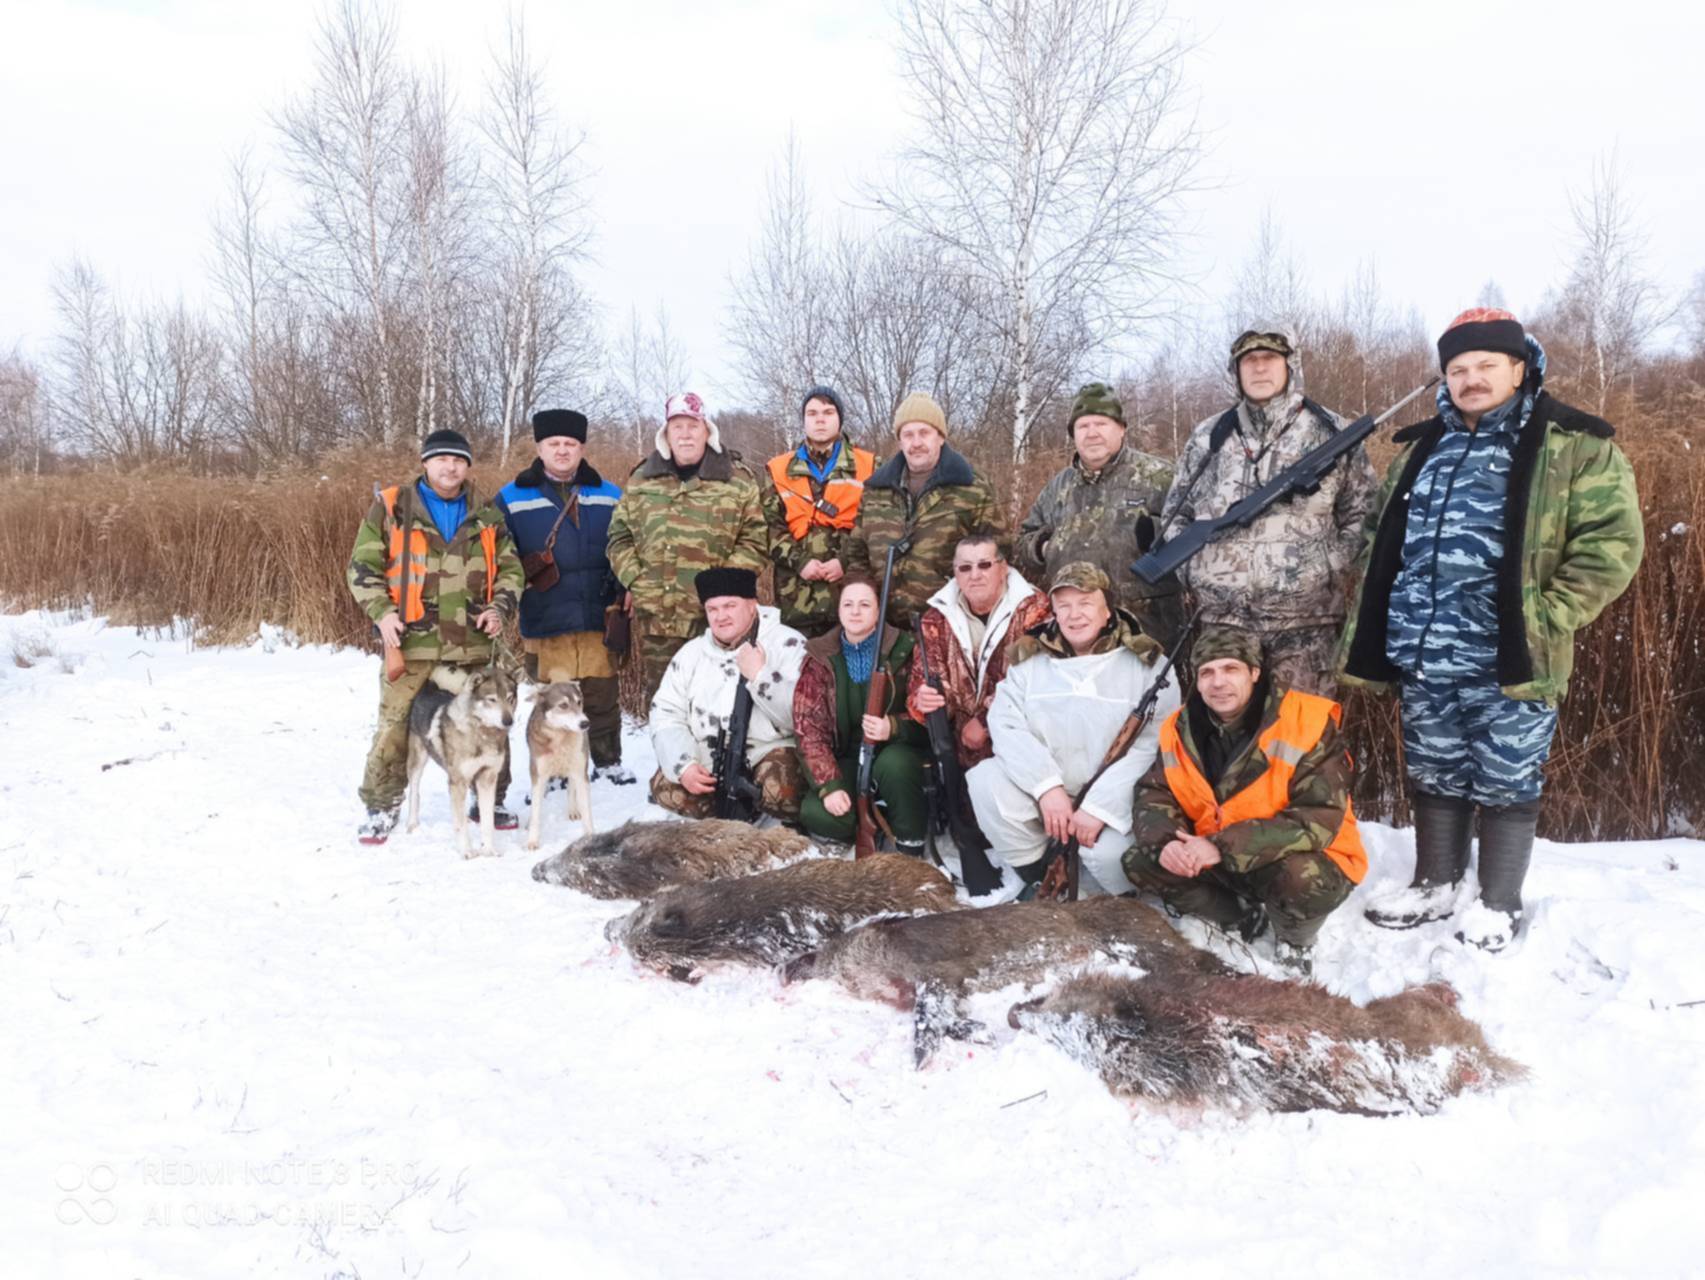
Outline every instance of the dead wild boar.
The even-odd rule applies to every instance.
[[[531,873],[536,881],[566,886],[600,899],[644,899],[669,886],[743,876],[767,870],[806,856],[812,842],[804,835],[781,827],[758,829],[746,823],[719,819],[635,822],[582,837],[558,854],[537,864]]]
[[[757,965],[778,965],[823,944],[825,940],[874,917],[955,910],[959,906],[950,881],[936,869],[912,857],[880,853],[862,860],[812,859],[756,875],[667,888],[628,915],[608,923],[605,936],[626,946],[636,961],[682,980],[695,980],[704,964],[720,961]]]
[[[837,981],[856,997],[887,1003],[914,1014],[914,1063],[923,1066],[945,1038],[985,1039],[985,1028],[966,1017],[962,999],[972,993],[1043,980],[1054,969],[1098,959],[1135,965],[1150,974],[1231,972],[1218,958],[1187,943],[1156,909],[1133,898],[1100,896],[1073,902],[1024,902],[971,911],[873,922],[829,940],[819,950],[788,963],[782,974],[786,983],[815,978]]]
[[[1177,973],[1164,980],[1099,974],[1071,979],[1048,995],[1012,1007],[1010,1025],[1040,1035],[1101,1076],[1115,1094],[1163,1102],[1285,1112],[1318,1109],[1361,1114],[1434,1113],[1450,1096],[1520,1078],[1524,1068],[1490,1050],[1479,1027],[1456,1008],[1456,993],[1446,984],[1432,984],[1359,1006],[1316,985],[1241,974],[1222,976]]]

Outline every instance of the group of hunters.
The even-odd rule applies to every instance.
[[[538,679],[581,682],[596,778],[634,783],[622,761],[615,661],[632,645],[641,668],[657,765],[650,796],[665,809],[697,818],[718,814],[731,730],[739,720],[750,820],[794,822],[821,839],[852,842],[872,816],[894,850],[927,857],[945,804],[968,888],[971,843],[996,878],[979,903],[1060,892],[1051,869],[1065,847],[1089,891],[1141,892],[1250,941],[1269,931],[1281,967],[1306,975],[1317,931],[1368,870],[1351,803],[1354,764],[1345,748],[1338,684],[1396,692],[1415,819],[1413,882],[1371,896],[1364,911],[1373,924],[1402,929],[1458,914],[1462,940],[1495,952],[1516,937],[1548,753],[1573,662],[1573,637],[1627,587],[1643,554],[1642,522],[1631,471],[1607,423],[1545,393],[1545,351],[1508,311],[1480,308],[1460,314],[1441,335],[1435,415],[1395,433],[1401,450],[1380,483],[1360,442],[1302,490],[1218,531],[1173,571],[1146,581],[1131,563],[1256,493],[1347,426],[1306,395],[1296,336],[1282,325],[1251,326],[1228,349],[1233,406],[1195,426],[1176,465],[1136,449],[1112,387],[1084,385],[1069,411],[1074,457],[1041,491],[1013,537],[989,480],[951,445],[948,420],[931,396],[909,394],[893,414],[896,451],[885,463],[847,439],[842,398],[826,385],[803,396],[800,443],[755,474],[726,448],[698,395],[671,396],[652,451],[618,489],[586,460],[587,418],[568,409],[533,416],[538,459],[492,498],[473,485],[469,444],[452,430],[426,437],[421,479],[381,493],[355,540],[348,583],[402,672],[385,683],[362,787],[364,841],[383,842],[403,796],[409,702],[437,664],[484,664],[513,614]],[[927,725],[960,786],[939,788]],[[1461,889],[1478,835],[1477,900]],[[774,607],[757,600],[763,570],[773,570]]]

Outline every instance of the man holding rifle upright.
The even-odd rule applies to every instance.
[[[1358,445],[1322,478],[1316,490],[1279,501],[1246,525],[1226,530],[1198,551],[1177,572],[1202,609],[1201,621],[1247,629],[1261,639],[1271,675],[1286,686],[1330,696],[1335,690],[1334,650],[1345,615],[1347,585],[1361,546],[1361,524],[1372,503],[1375,477],[1364,446]],[[1193,520],[1218,517],[1337,432],[1339,417],[1304,397],[1300,353],[1293,332],[1274,323],[1247,328],[1232,344],[1228,368],[1239,397],[1234,407],[1197,425],[1187,441],[1162,510],[1162,536],[1174,538]]]
[[[693,819],[717,816],[719,791],[738,781],[756,795],[752,808],[788,821],[797,818],[804,786],[794,737],[793,698],[805,653],[805,638],[780,622],[776,608],[758,605],[756,573],[744,567],[718,567],[699,572],[693,579],[708,631],[684,644],[670,660],[651,706],[649,726],[658,769],[649,786],[655,804]],[[719,743],[745,739],[739,758],[720,760]],[[718,767],[739,772],[740,778],[718,777]],[[738,710],[746,718],[743,725],[731,724]]]

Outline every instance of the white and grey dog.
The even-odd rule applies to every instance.
[[[496,788],[507,755],[509,730],[514,718],[518,687],[511,675],[498,666],[466,672],[441,666],[416,697],[409,718],[408,786],[409,804],[407,831],[414,832],[418,826],[421,775],[429,758],[445,768],[449,779],[449,797],[458,847],[464,858],[474,857],[468,833],[467,792],[472,785],[478,796],[482,845],[480,852],[490,857],[498,854],[494,843]]]
[[[567,818],[582,821],[586,835],[594,833],[589,786],[589,722],[584,710],[580,682],[567,679],[540,687],[525,731],[530,754],[531,810],[527,848],[538,849],[545,794],[553,777],[567,780]]]

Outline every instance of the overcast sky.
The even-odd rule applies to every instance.
[[[1595,160],[1618,150],[1625,189],[1647,234],[1650,272],[1675,295],[1705,266],[1705,101],[1696,66],[1705,35],[1701,6],[1626,0],[1621,5],[1454,0],[1398,5],[1205,0],[1171,9],[1196,46],[1186,76],[1207,142],[1181,264],[1202,282],[1194,303],[1213,306],[1234,278],[1267,205],[1317,288],[1337,291],[1363,261],[1373,260],[1393,301],[1417,306],[1434,331],[1495,278],[1519,315],[1567,270],[1570,192],[1587,187]],[[907,124],[886,5],[805,0],[558,0],[526,11],[555,104],[588,134],[599,235],[589,281],[612,321],[666,300],[706,393],[723,400],[734,392],[732,358],[720,335],[729,275],[740,268],[763,215],[765,179],[792,125],[825,214],[898,147]],[[0,346],[45,355],[54,324],[49,289],[54,266],[82,254],[128,297],[203,297],[209,214],[223,196],[228,156],[250,143],[264,159],[274,140],[268,115],[308,80],[318,5],[297,0],[0,0]],[[409,0],[399,8],[405,53],[443,61],[465,104],[473,105],[507,6],[499,0]]]

